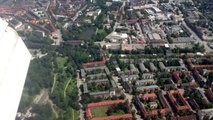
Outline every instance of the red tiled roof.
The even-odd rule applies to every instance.
[[[144,44],[145,43],[144,40],[139,40],[135,42],[138,44]]]
[[[126,101],[122,100],[111,100],[109,101],[105,101],[101,102],[91,103],[87,104],[87,106],[88,108],[102,106],[106,106],[114,104],[122,103]]]
[[[172,74],[174,78],[177,83],[181,83],[182,81],[181,77],[180,79],[180,75],[179,71],[174,71]]]
[[[86,108],[86,117],[88,118],[92,118],[91,109],[90,108]]]
[[[153,110],[149,112],[148,113],[147,111],[145,116],[153,116],[158,115],[158,110]]]
[[[209,68],[213,68],[213,65],[194,65],[194,68],[198,69]]]
[[[85,67],[89,67],[90,66],[102,64],[103,66],[106,62],[106,59],[104,58],[103,57],[102,61],[90,62],[84,63],[83,66]]]
[[[196,65],[192,64],[191,59],[188,59],[187,61],[190,67],[193,68],[199,69],[208,68],[213,68],[213,65],[212,64],[206,65]]]
[[[169,104],[166,100],[163,94],[159,94],[158,96],[161,103],[162,103],[163,107],[163,109],[156,109],[148,112],[148,110],[147,112],[143,104],[142,103],[138,103],[138,105],[140,109],[140,110],[144,117],[150,116],[154,116],[159,114],[158,113],[162,114],[166,114],[170,112],[172,112],[171,108]],[[155,97],[155,96],[157,97],[155,93],[150,93],[152,94],[145,94],[145,97],[149,98],[150,97]],[[138,96],[136,100],[139,102],[141,101],[139,99]]]
[[[92,108],[94,107],[107,106],[111,105],[125,102],[125,100],[110,100],[112,101],[107,101],[92,103],[87,104],[86,112],[86,116],[89,120],[90,119],[92,118],[91,109]],[[129,116],[132,114],[128,115],[130,114],[125,114],[123,115],[111,116],[100,118],[94,118],[94,120],[116,120],[122,118],[132,118],[132,116]]]
[[[194,115],[189,115],[185,116],[173,117],[169,119],[171,120],[197,120],[197,119],[196,115],[192,114]]]
[[[207,89],[206,92],[208,98],[212,103],[213,101],[213,91],[212,93],[211,89]]]
[[[182,95],[178,90],[170,90],[172,91],[168,91],[167,93],[171,101],[174,105],[176,110],[184,110],[191,109],[191,108]],[[174,96],[172,95],[177,94],[181,101],[182,101],[183,105],[184,106],[180,106],[177,102]]]
[[[151,97],[156,97],[158,96],[154,93],[147,93],[142,96],[144,97],[142,98],[147,99]]]
[[[212,73],[213,71],[213,70],[207,70],[207,73]]]

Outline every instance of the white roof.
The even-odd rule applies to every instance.
[[[18,35],[12,28],[8,27],[8,24],[5,22],[0,18],[0,53],[1,57],[0,62],[0,97],[1,95],[0,104],[0,111],[1,115],[0,116],[0,120],[14,120],[16,115],[22,93],[23,88],[30,61],[31,56],[28,50],[22,40]]]
[[[162,12],[161,11],[160,9],[156,7],[151,7],[155,10],[154,11],[158,13],[158,12]]]
[[[167,44],[164,45],[166,46],[164,47],[169,48],[169,45]]]
[[[116,67],[116,71],[120,72],[122,70],[118,67]]]

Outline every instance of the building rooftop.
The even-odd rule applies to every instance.
[[[186,110],[191,109],[190,105],[189,105],[183,96],[180,92],[181,91],[175,90],[171,90],[167,92],[169,98],[176,111],[182,110]],[[177,95],[176,97],[174,96]],[[180,100],[177,100],[178,99]]]
[[[146,99],[156,97],[158,96],[154,93],[147,93],[143,95],[143,98]]]

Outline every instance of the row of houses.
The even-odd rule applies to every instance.
[[[165,115],[169,113],[172,113],[172,110],[168,102],[164,96],[164,95],[160,93],[161,94],[156,95],[155,93],[149,93],[142,95],[142,98],[145,102],[146,101],[150,99],[155,99],[160,101],[160,103],[152,102],[150,102],[148,103],[151,108],[151,111],[146,109],[145,105],[146,107],[147,106],[146,103],[141,102],[140,98],[137,96],[134,97],[134,102],[137,107],[139,110],[141,114],[144,118],[149,117],[157,116],[161,114]],[[162,108],[158,109],[159,104],[162,104]]]
[[[117,94],[119,95],[120,93],[118,89],[117,88],[117,84],[116,86],[115,81],[111,80],[110,77],[111,74],[107,66],[105,65],[106,61],[104,58],[100,61],[92,62],[85,63],[83,64],[84,68],[80,70],[81,77],[84,81],[83,86],[83,92],[84,94],[88,94],[94,97],[99,97],[104,98],[112,96],[115,96]],[[108,90],[93,92],[89,90],[89,87],[94,87],[93,84],[100,86],[110,85],[110,88]]]
[[[97,118],[94,116],[92,116],[92,111],[94,108],[103,107],[107,107],[121,103],[123,103],[126,101],[124,100],[112,100],[110,101],[104,101],[95,103],[91,103],[87,104],[86,109],[86,118],[89,120],[112,120],[127,119],[131,119],[133,118],[132,114],[128,114],[128,113],[126,114],[114,115],[98,118]]]

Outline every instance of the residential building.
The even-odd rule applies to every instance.
[[[125,82],[129,82],[134,81],[139,79],[139,76],[137,75],[122,75],[121,78],[122,81]]]
[[[194,100],[196,99],[191,99],[190,98],[189,103],[191,106],[193,110],[199,110],[200,108],[196,101]]]
[[[151,73],[143,73],[142,75],[142,79],[153,79],[154,77],[155,76]]]
[[[134,64],[130,64],[130,69],[131,73],[137,73],[138,71],[138,70],[135,66]]]
[[[139,68],[142,73],[146,73],[150,71],[145,67],[146,66],[142,63],[140,63],[139,66]]]
[[[166,71],[167,69],[164,64],[163,62],[159,62],[159,67],[161,70],[162,71]]]
[[[151,99],[156,98],[157,98],[157,95],[154,93],[147,93],[145,94],[141,97],[145,100],[147,100],[151,98]]]
[[[131,119],[133,118],[132,114],[126,114],[116,115],[108,116],[100,118],[93,118],[91,111],[94,107],[95,108],[105,106],[110,106],[116,104],[122,103],[126,101],[122,100],[112,100],[110,101],[104,101],[95,103],[91,103],[87,104],[86,111],[86,116],[88,120],[112,120],[127,119]]]
[[[152,85],[150,86],[141,86],[137,87],[137,91],[138,90],[142,92],[146,92],[144,91],[150,92],[151,91],[158,90],[160,88],[156,85]]]
[[[206,95],[211,102],[213,102],[213,93],[211,89],[207,89],[206,91]]]
[[[105,65],[106,61],[105,57],[104,59],[103,57],[101,61],[91,62],[84,63],[83,65],[85,68],[94,66],[98,66]]]
[[[86,78],[86,73],[84,69],[82,69],[80,70],[81,76],[81,78],[84,79]]]
[[[154,72],[158,71],[157,67],[153,64],[155,63],[150,62],[150,69],[153,73]]]
[[[204,117],[207,116],[210,118],[208,119],[212,119],[213,115],[213,108],[209,109],[206,109],[198,110],[198,114],[199,120],[203,120]]]
[[[180,72],[175,70],[175,72],[174,70],[172,74],[174,79],[174,80],[177,84],[181,84],[182,83],[182,79],[180,77]]]
[[[152,85],[156,83],[157,82],[153,79],[144,79],[142,80],[137,80],[136,83],[137,86],[141,86]]]
[[[190,106],[184,98],[182,94],[177,90],[171,90],[167,92],[167,94],[171,102],[173,107],[175,110],[176,111],[185,110],[189,110],[192,108]]]
[[[40,30],[35,30],[31,32],[33,33],[32,34],[38,37],[45,37],[45,32]]]

